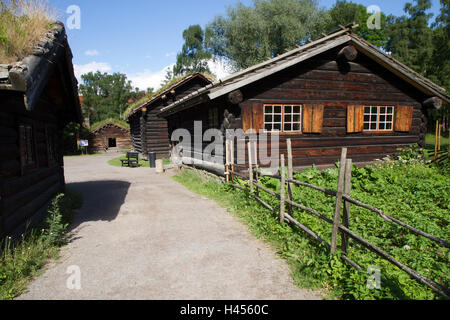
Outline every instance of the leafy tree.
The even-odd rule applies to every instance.
[[[211,72],[208,66],[208,61],[212,56],[210,52],[206,51],[204,44],[204,32],[200,25],[192,25],[182,33],[185,41],[181,52],[177,56],[177,62],[173,69],[173,76],[179,76],[191,72],[204,72],[211,73]]]
[[[344,0],[337,0],[335,4],[328,12],[330,16],[331,20],[327,28],[328,32],[338,29],[340,25],[345,25],[356,22],[359,26],[355,32],[360,36],[376,46],[380,47],[384,46],[387,39],[384,26],[386,25],[386,15],[381,12],[380,15],[380,28],[369,29],[368,22],[372,14],[367,12],[367,9],[364,5],[358,4]]]
[[[329,17],[325,10],[319,8],[316,0],[254,0],[254,7],[248,7],[240,3],[233,7],[228,8],[226,16],[218,16],[206,27],[205,40],[207,48],[214,55],[229,61],[236,70],[251,66],[276,56],[305,42],[309,39],[318,37],[329,22]]]
[[[87,107],[85,116],[89,117],[91,123],[98,122],[110,118],[121,118],[123,111],[124,111],[129,100],[134,98],[140,94],[140,92],[131,86],[131,81],[128,81],[126,75],[118,73],[110,74],[98,72],[94,73],[91,72],[82,76],[83,83],[79,85],[79,90],[83,97],[83,104]]]
[[[416,4],[410,3],[406,3],[404,10],[407,15],[399,17],[388,16],[387,31],[388,40],[386,44],[386,49],[391,52],[393,56],[401,61],[416,71],[426,76],[430,76],[432,71],[429,66],[432,64],[433,48],[433,34],[432,30],[429,26],[429,22],[433,15],[427,12],[431,7],[431,0],[414,0]]]

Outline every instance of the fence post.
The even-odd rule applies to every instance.
[[[436,123],[435,138],[435,149],[434,158],[435,162],[437,160],[438,148],[438,143],[439,127],[439,121],[438,119]]]
[[[351,194],[351,190],[352,168],[352,160],[348,159],[346,162],[345,177],[345,181],[344,194],[350,196]],[[350,208],[351,204],[347,201],[344,201],[343,221],[343,225],[347,228],[349,228]],[[347,253],[348,251],[348,238],[347,234],[343,233],[342,234],[342,248],[343,252]]]
[[[291,139],[287,139],[288,162],[288,178],[289,180],[293,180],[293,163],[292,150],[292,146]],[[293,184],[289,182],[288,185],[288,198],[291,203],[293,199],[292,192]],[[293,210],[293,208],[291,204],[290,203],[288,207],[289,213],[292,217]]]
[[[231,180],[234,181],[234,174],[235,168],[234,163],[235,165],[234,152],[234,140],[230,140],[230,153],[231,171]]]
[[[254,142],[253,147],[254,145],[254,153],[255,159],[254,164],[255,162],[255,166],[256,176],[255,174],[256,183],[260,182],[259,181],[259,177],[258,175],[259,171],[258,162],[257,142]],[[255,191],[257,196],[259,197],[259,188],[255,188],[257,189]]]
[[[337,240],[339,228],[341,211],[341,207],[343,195],[343,191],[345,175],[346,163],[347,152],[347,148],[343,148],[342,151],[340,165],[338,187],[337,189],[336,202],[332,232],[331,251],[334,254],[337,250]]]
[[[226,154],[225,160],[226,162],[225,169],[226,167],[226,182],[229,182],[230,180],[229,160],[229,140],[226,140],[225,154]]]
[[[281,181],[280,200],[280,222],[284,224],[285,216],[285,186],[286,182],[285,173],[285,158],[283,153],[281,156],[281,171],[280,169]]]
[[[252,158],[252,150],[251,143],[249,140],[248,147],[248,151],[249,169],[249,173],[250,191],[252,193],[254,193],[253,176]]]

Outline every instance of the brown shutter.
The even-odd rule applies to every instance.
[[[251,129],[253,124],[252,123],[252,105],[243,105],[242,110],[242,126],[244,131],[247,131]]]
[[[323,128],[323,119],[324,105],[303,105],[303,116],[302,133],[321,133]]]
[[[253,114],[253,124],[252,129],[253,129],[258,132],[264,129],[264,109],[262,104],[253,104],[252,112]]]
[[[347,107],[347,133],[355,133],[362,132],[364,129],[364,106],[354,106],[352,105]]]
[[[398,106],[395,111],[396,115],[395,127],[395,131],[402,132],[408,132],[411,130],[413,118],[414,107],[410,106]]]

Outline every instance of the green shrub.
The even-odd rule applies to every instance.
[[[220,184],[211,180],[204,180],[192,172],[186,171],[174,178],[190,189],[215,200],[235,213],[246,223],[255,235],[268,241],[274,246],[281,257],[285,258],[291,267],[295,283],[301,287],[312,288],[325,288],[331,296],[343,299],[441,299],[441,297],[411,278],[404,272],[350,239],[348,256],[364,269],[361,273],[337,257],[331,257],[328,249],[311,239],[306,233],[288,225],[280,225],[277,216],[269,211],[245,193],[237,190],[226,184]],[[438,170],[419,161],[390,161],[363,168],[353,167],[352,190],[352,197],[382,210],[388,214],[426,232],[448,241],[450,200],[448,196],[450,189],[450,180]],[[394,258],[416,270],[423,275],[448,287],[450,283],[450,251],[429,240],[411,233],[399,226],[388,223],[376,214],[352,205],[350,217],[350,229],[363,238],[391,254]],[[302,187],[294,187],[293,192],[294,201],[318,211],[331,219],[333,218],[335,198],[314,190]],[[295,179],[330,189],[336,189],[338,177],[338,169],[330,169],[322,171],[313,168],[294,175]],[[330,243],[331,239],[331,225],[305,212],[294,209],[293,217]],[[367,288],[367,281],[370,275],[366,271],[371,265],[381,268],[381,290],[372,290]],[[280,180],[264,177],[258,182],[275,192],[280,192]],[[279,208],[279,201],[262,191],[259,196],[274,208]],[[248,187],[248,183],[237,179],[235,183]],[[415,155],[411,154],[411,159],[415,159]]]

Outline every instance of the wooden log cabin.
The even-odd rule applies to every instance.
[[[129,126],[119,121],[113,119],[109,119],[97,125],[94,124],[91,129],[88,140],[89,144],[88,149],[90,153],[102,152],[114,150],[120,151],[131,150],[131,140]]]
[[[35,45],[31,55],[16,63],[0,65],[0,239],[6,236],[16,237],[25,231],[26,226],[32,227],[42,221],[50,201],[59,193],[64,191],[65,186],[63,156],[63,129],[70,122],[82,123],[82,118],[77,87],[77,81],[74,75],[71,50],[68,43],[64,25],[57,22],[41,41]]]
[[[209,128],[230,129],[253,130],[279,136],[280,152],[286,154],[288,137],[292,142],[294,167],[301,167],[313,165],[331,165],[339,160],[342,147],[347,147],[349,155],[356,163],[368,162],[395,154],[398,148],[405,147],[416,143],[423,147],[427,130],[426,108],[440,108],[443,102],[448,104],[450,100],[444,90],[353,33],[351,25],[328,35],[260,64],[234,74],[210,85],[162,109],[160,116],[165,117],[172,128],[186,128],[194,135],[193,121],[203,121],[203,131]],[[200,152],[191,144],[192,154]],[[206,169],[212,166],[203,163]]]
[[[194,73],[182,77],[176,78],[158,91],[145,97],[132,106],[125,116],[125,120],[129,122],[131,135],[132,146],[133,150],[139,152],[146,159],[149,152],[155,152],[157,159],[168,158],[170,155],[171,145],[169,135],[169,129],[167,120],[158,116],[158,114],[163,108],[213,82],[210,76],[198,73]]]

